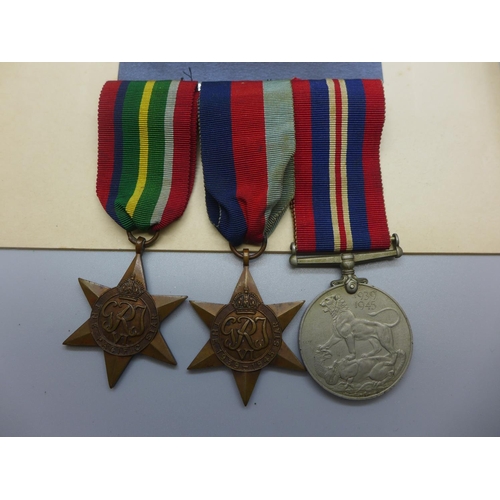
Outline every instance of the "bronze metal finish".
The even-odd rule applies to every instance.
[[[265,248],[265,243],[256,254],[250,254],[248,248],[239,253],[231,247],[234,253],[243,259],[243,271],[231,297],[230,303],[226,305],[191,301],[192,306],[210,330],[210,338],[189,366],[188,370],[213,367],[225,366],[231,369],[244,404],[247,405],[261,370],[269,365],[296,370],[305,371],[304,367],[282,339],[283,332],[305,301],[265,305],[249,270],[249,260],[261,254]]]
[[[267,239],[264,239],[261,245],[261,246],[257,252],[252,253],[251,254],[247,248],[243,249],[243,252],[238,251],[233,245],[229,244],[231,251],[237,256],[241,258],[245,261],[245,260],[258,258],[265,250],[267,246]],[[249,264],[245,264],[243,265],[247,265]]]
[[[129,240],[132,244],[136,245],[136,251],[138,254],[137,249],[137,244],[140,243],[143,248],[143,249],[149,246],[150,246],[158,239],[159,235],[159,231],[155,232],[151,238],[147,240],[141,236],[137,238],[129,231],[127,231],[127,235]]]
[[[109,288],[80,278],[79,282],[92,309],[90,318],[62,343],[66,346],[99,346],[103,350],[110,389],[114,387],[133,356],[139,353],[176,366],[176,362],[159,329],[160,323],[185,300],[188,296],[151,296],[147,290],[141,256],[145,247],[156,240],[158,233],[150,240],[146,241],[143,237],[135,238],[133,242],[136,246],[136,255],[117,287]]]

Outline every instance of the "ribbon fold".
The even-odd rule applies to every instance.
[[[129,231],[136,229],[158,231],[180,217],[184,212],[193,187],[196,161],[197,121],[197,82],[189,81],[109,81],[104,85],[100,95],[98,115],[98,157],[97,196],[108,214],[122,227]]]
[[[291,81],[241,81],[237,82],[204,82],[201,87],[199,110],[201,149],[206,195],[207,209],[210,221],[234,247],[245,242],[259,244],[273,232],[294,195],[294,174],[293,159],[295,143]]]

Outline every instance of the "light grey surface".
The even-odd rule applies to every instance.
[[[374,400],[357,402],[338,399],[320,388],[309,375],[270,367],[263,369],[247,408],[242,405],[232,374],[225,367],[189,373],[186,368],[208,339],[208,330],[187,302],[163,322],[161,330],[178,363],[177,368],[136,355],[113,390],[108,389],[103,354],[98,348],[73,348],[62,346],[62,341],[88,318],[90,309],[76,279],[80,277],[114,287],[133,258],[133,252],[107,252],[2,250],[0,263],[3,280],[1,295],[0,404],[0,436],[397,436],[498,436],[500,432],[500,311],[496,278],[500,273],[500,256],[405,256],[398,260],[360,265],[357,274],[394,297],[405,310],[414,332],[413,358],[404,377],[390,392]],[[187,294],[191,300],[227,303],[241,271],[241,262],[231,254],[150,252],[145,253],[144,264],[151,294]],[[307,305],[341,273],[336,269],[292,269],[286,255],[266,255],[251,263],[252,274],[266,304],[305,299]],[[285,341],[297,355],[300,312],[284,332]]]

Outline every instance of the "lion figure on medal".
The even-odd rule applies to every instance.
[[[331,328],[332,334],[327,342],[316,347],[315,366],[318,373],[329,385],[337,386],[349,393],[355,394],[374,389],[382,388],[399,375],[404,366],[406,355],[403,350],[394,348],[394,338],[392,329],[400,322],[400,316],[394,308],[385,308],[375,312],[367,313],[373,317],[392,311],[388,314],[397,316],[392,322],[385,322],[357,317],[349,308],[345,301],[336,293],[325,298],[320,304],[324,312],[330,314],[332,318]],[[339,343],[345,345],[349,354],[337,358],[331,363],[333,357],[332,348]],[[372,348],[365,353],[368,344]]]

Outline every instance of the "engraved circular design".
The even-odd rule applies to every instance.
[[[148,346],[158,332],[159,324],[157,309],[153,299],[141,283],[128,279],[128,283],[138,283],[143,287],[133,293],[119,286],[109,290],[100,297],[92,308],[91,319],[91,330],[94,340],[104,351],[117,356],[130,356],[138,353]]]
[[[220,310],[215,319],[211,329],[210,338],[213,349],[219,360],[225,365],[235,371],[242,372],[249,372],[262,369],[274,359],[281,348],[282,340],[282,331],[278,320],[272,311],[258,300],[253,294],[245,294],[241,293],[230,303]],[[246,300],[242,301],[242,296],[246,296]],[[250,302],[247,296],[250,295]]]
[[[356,294],[348,294],[342,284],[329,289],[317,297],[305,312],[300,325],[299,345],[303,362],[313,379],[323,388],[336,396],[353,400],[360,400],[378,397],[388,391],[401,379],[407,368],[411,359],[413,342],[411,328],[404,311],[391,297],[371,285],[360,284]]]

